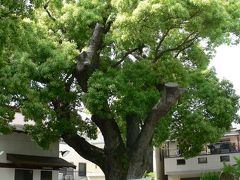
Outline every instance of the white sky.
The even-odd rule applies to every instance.
[[[230,80],[234,85],[235,90],[236,90],[238,95],[240,95],[240,45],[236,46],[228,46],[224,45],[217,48],[216,56],[211,63],[215,68],[218,76],[220,79],[224,78]]]
[[[223,45],[218,48],[217,49],[215,58],[212,61],[210,65],[215,67],[217,74],[217,76],[221,79],[225,79],[230,80],[233,84],[237,94],[240,95],[240,45],[236,46],[229,46]],[[235,124],[232,126],[240,128],[240,124],[236,125]]]

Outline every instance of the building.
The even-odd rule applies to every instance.
[[[76,170],[69,168],[62,169],[60,172],[59,176],[59,180],[105,180],[104,174],[100,168],[96,165],[80,156],[74,149],[69,146],[64,142],[60,142],[59,149],[60,147],[60,157],[73,164],[76,166]],[[89,140],[90,143],[100,148],[104,148],[104,141],[102,136],[100,132],[97,139],[95,140]]]
[[[15,125],[16,129],[13,133],[6,135],[0,134],[0,179],[3,180],[58,180],[59,169],[65,167],[70,167],[75,168],[75,166],[63,159],[59,158],[59,146],[58,142],[51,145],[48,150],[44,150],[40,147],[32,140],[30,136],[23,132],[23,125]]]
[[[167,141],[162,148],[155,148],[155,156],[156,160],[155,165],[155,170],[157,175],[157,179],[166,180],[200,180],[201,174],[208,172],[219,172],[224,167],[224,163],[232,165],[236,164],[235,157],[240,157],[240,153],[239,132],[237,129],[234,129],[230,132],[225,134],[217,143],[211,144],[207,144],[204,148],[200,155],[189,159],[185,159],[181,155],[181,153],[178,148],[176,141]]]

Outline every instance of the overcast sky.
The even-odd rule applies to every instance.
[[[211,63],[215,68],[218,76],[220,79],[224,78],[229,80],[233,83],[238,95],[240,95],[240,45],[236,46],[227,46],[225,45],[218,48],[217,49],[216,55],[212,62]]]
[[[236,91],[239,96],[240,94],[240,45],[236,46],[228,46],[224,45],[218,48],[217,49],[216,55],[215,57],[211,63],[211,66],[214,66],[216,70],[217,74],[220,79],[226,79],[230,80],[233,84]],[[234,127],[240,128],[240,124],[236,125],[237,124],[233,124]],[[240,115],[240,110],[239,113]]]

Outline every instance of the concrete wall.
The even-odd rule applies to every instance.
[[[0,179],[3,180],[14,180],[15,169],[5,168],[0,168]]]
[[[183,159],[179,157],[175,158],[165,158],[165,173],[168,175],[186,174],[197,173],[202,173],[210,171],[216,171],[222,168],[223,166],[223,162],[220,162],[220,156],[228,156],[230,157],[230,161],[228,162],[226,162],[226,164],[230,164],[232,165],[236,163],[234,157],[236,157],[240,155],[240,153],[231,153],[227,154],[217,154],[211,155],[199,156],[192,158],[186,160],[186,164],[182,165],[177,165],[177,159]],[[207,157],[207,163],[201,164],[198,163],[198,158],[200,158],[201,157]]]
[[[176,156],[177,154],[177,143],[174,141],[170,141],[166,144],[168,144],[168,151],[170,158],[172,156]]]
[[[0,162],[7,162],[6,158],[6,154],[8,153],[19,154],[28,155],[47,156],[58,157],[59,155],[58,143],[52,144],[49,149],[50,150],[44,150],[39,146],[27,135],[23,133],[13,133],[9,135],[0,135],[0,151],[4,151],[4,152],[0,157]]]
[[[94,177],[95,176],[91,177],[88,177],[88,180],[104,180],[106,179],[102,176],[98,176]]]
[[[168,176],[168,180],[180,180],[180,177],[174,176]]]
[[[4,151],[3,152],[0,156],[0,163],[10,163],[7,159],[7,153],[17,154],[30,155],[43,156],[47,156],[58,157],[59,155],[58,143],[56,143],[50,146],[49,150],[44,150],[40,147],[27,135],[23,133],[13,133],[9,135],[0,135],[0,152]],[[0,166],[0,179],[3,180],[14,180],[15,173],[15,169],[13,168],[1,168]],[[40,170],[33,170],[33,180],[40,180],[40,176],[41,172]],[[53,180],[57,180],[58,178],[58,171],[54,171],[52,172],[53,176]]]

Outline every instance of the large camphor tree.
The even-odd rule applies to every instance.
[[[180,149],[186,158],[195,155],[201,151],[203,144],[217,140],[223,133],[229,129],[233,121],[238,121],[239,117],[236,113],[239,107],[238,98],[231,84],[227,80],[219,81],[213,69],[208,69],[209,62],[214,55],[214,49],[224,43],[229,44],[238,43],[240,30],[240,0],[83,0],[0,0],[0,132],[9,133],[13,129],[10,124],[16,112],[21,112],[25,117],[26,121],[33,120],[36,124],[27,126],[26,130],[38,144],[45,148],[52,142],[57,141],[61,138],[80,155],[98,165],[103,171],[107,180],[122,180],[141,177],[146,169],[148,149],[155,144],[159,145],[167,139],[174,139],[178,141]],[[105,144],[104,149],[93,146],[85,139],[96,138],[98,129],[103,134]],[[91,118],[83,119],[82,112],[91,114]]]

